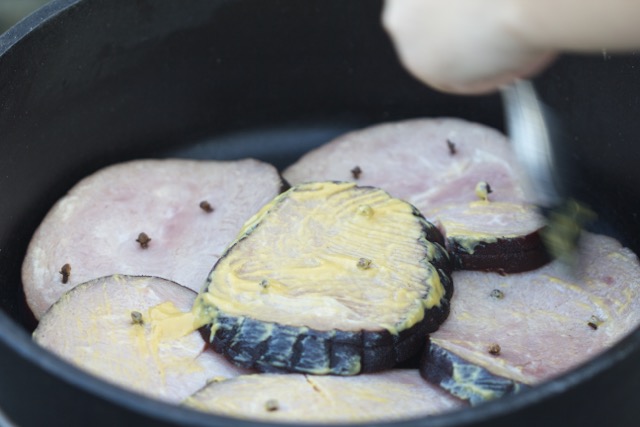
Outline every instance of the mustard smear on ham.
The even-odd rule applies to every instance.
[[[206,384],[211,377],[231,377],[247,371],[234,366],[212,351],[205,351],[207,344],[196,329],[200,326],[191,310],[196,293],[173,282],[158,278],[150,277],[115,275],[97,279],[80,285],[67,293],[44,315],[32,337],[37,343],[80,368],[119,386],[171,403],[177,403]],[[139,313],[138,321],[133,319],[132,313]]]

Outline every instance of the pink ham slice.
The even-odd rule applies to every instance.
[[[108,276],[82,284],[65,294],[42,318],[32,337],[36,342],[71,363],[105,380],[139,393],[171,403],[178,403],[205,385],[210,379],[231,377],[251,372],[234,366],[208,348],[207,344],[199,332],[193,332],[185,336],[170,336],[159,334],[152,307],[162,304],[169,304],[180,312],[189,312],[196,296],[196,292],[169,281],[154,277]],[[133,311],[141,315],[142,323],[134,323],[132,316]]]
[[[495,374],[525,384],[535,384],[561,374],[602,352],[633,330],[640,322],[640,267],[636,255],[612,238],[585,232],[580,244],[579,264],[574,272],[557,260],[535,271],[505,276],[494,273],[463,271],[454,273],[453,278],[456,287],[449,318],[432,337],[432,342],[466,360],[483,367]]]
[[[485,126],[457,119],[440,119],[417,119],[379,125],[346,134],[307,154],[283,172],[284,179],[294,185],[304,181],[327,180],[357,181],[359,185],[369,185],[382,188],[395,197],[403,199],[413,204],[448,237],[449,248],[456,259],[458,268],[510,272],[531,270],[549,262],[538,232],[545,223],[533,206],[526,204],[524,183],[516,166],[517,162],[505,136]],[[478,194],[477,188],[480,183],[489,183],[488,194]],[[481,196],[488,198],[480,203]],[[483,229],[478,233],[479,224]],[[496,256],[501,253],[509,256]]]
[[[410,419],[448,411],[465,406],[463,402],[424,381],[416,370],[393,370],[374,374],[363,374],[355,377],[319,376],[296,374],[260,374],[236,377],[232,379],[213,383],[185,401],[187,406],[203,411],[247,419],[276,422],[334,423],[388,421]]]
[[[466,203],[478,200],[476,185],[480,182],[488,182],[492,191],[489,195],[490,201],[525,202],[525,191],[516,167],[516,160],[504,135],[488,127],[459,119],[442,118],[438,119],[417,119],[377,125],[346,134],[308,153],[283,172],[283,177],[293,185],[307,181],[337,180],[342,181],[357,181],[359,185],[370,185],[384,189],[395,197],[403,199],[413,204],[429,219],[431,209],[454,203]]]
[[[114,274],[148,275],[167,278],[199,292],[212,267],[228,243],[232,241],[244,222],[281,191],[282,183],[278,173],[271,165],[250,159],[231,162],[183,160],[138,160],[107,167],[82,180],[52,208],[34,235],[23,264],[22,277],[27,301],[37,319],[65,292],[80,283],[99,277]],[[142,232],[150,239],[145,245]],[[64,265],[68,274],[65,279]]]

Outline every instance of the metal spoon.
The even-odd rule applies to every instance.
[[[524,80],[517,80],[516,82],[502,89],[502,94],[505,110],[507,129],[517,158],[523,168],[531,186],[533,201],[540,206],[549,207],[556,205],[562,200],[556,183],[555,170],[555,162],[552,149],[550,131],[544,113],[542,105],[531,82]]]
[[[540,207],[547,220],[547,224],[542,233],[542,238],[550,255],[570,265],[575,265],[579,238],[584,225],[595,218],[595,214],[584,204],[566,196],[560,186],[560,178],[553,154],[551,132],[548,121],[545,117],[545,108],[540,101],[531,82],[524,80],[520,80],[502,89],[502,95],[508,132],[517,158],[528,178],[532,201]]]

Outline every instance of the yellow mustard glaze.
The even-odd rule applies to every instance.
[[[481,381],[482,377],[482,368],[478,366],[474,366],[472,369],[469,364],[463,371],[459,366],[454,365],[452,378],[454,383],[459,385],[464,384],[464,390],[468,393],[477,396],[481,396],[481,401],[489,401],[501,396],[498,392],[487,387],[483,387],[484,383]]]
[[[475,193],[476,195],[480,200],[488,202],[489,201],[489,197],[490,187],[488,183],[484,181],[479,181],[481,182],[478,182],[475,188]]]
[[[197,325],[201,327],[206,325],[210,325],[211,333],[214,334],[216,330],[215,321],[219,312],[215,308],[215,304],[210,299],[208,292],[203,292],[199,294],[194,303],[191,312],[195,318],[194,326]]]
[[[210,276],[210,284],[195,306],[208,307],[211,314],[199,316],[214,318],[217,311],[234,316],[248,315],[258,320],[298,326],[304,325],[319,330],[341,329],[345,330],[386,329],[396,334],[400,328],[407,328],[424,319],[424,309],[439,306],[445,291],[432,265],[420,261],[434,257],[435,246],[422,238],[421,219],[414,215],[412,206],[378,189],[356,187],[355,183],[322,182],[302,184],[287,191],[265,206],[244,225],[240,235],[219,260]],[[207,323],[203,318],[195,323]]]
[[[236,239],[238,239],[244,236],[264,218],[275,205],[281,200],[287,196],[287,194],[292,190],[290,189],[277,196],[270,202],[265,205],[255,214],[248,220],[244,223]],[[231,247],[237,240],[230,245]]]
[[[425,307],[429,309],[440,305],[445,296],[445,290],[443,286],[438,273],[433,265],[428,265],[431,271],[430,286],[430,290],[428,296],[424,301]]]
[[[187,335],[205,324],[206,320],[198,317],[198,311],[194,310],[187,312],[183,312],[176,307],[172,302],[167,301],[149,309],[148,314],[152,329],[151,339],[155,341],[173,340]]]
[[[468,236],[451,236],[450,239],[454,240],[460,249],[464,252],[468,254],[474,254],[477,246],[482,243],[486,244],[491,243],[495,243],[497,240],[497,238],[478,237]]]

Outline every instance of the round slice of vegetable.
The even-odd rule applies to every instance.
[[[67,293],[46,312],[32,336],[36,342],[71,363],[105,380],[136,392],[172,403],[177,403],[205,385],[210,378],[226,378],[249,372],[235,366],[210,349],[201,334],[193,328],[194,316],[189,312],[196,296],[195,292],[168,280],[152,277],[118,276],[108,276],[81,284]]]
[[[187,399],[184,404],[195,409],[216,414],[255,420],[277,422],[355,422],[400,420],[420,417],[448,411],[466,406],[463,402],[423,380],[416,370],[392,370],[381,373],[367,374],[348,378],[336,376],[316,376],[297,374],[258,374],[241,376],[231,379],[213,383]]]
[[[541,235],[541,231],[545,225],[544,218],[533,205],[521,203],[497,202],[482,200],[469,203],[447,205],[431,211],[434,222],[443,232],[446,238],[446,246],[451,256],[455,268],[461,270],[472,270],[495,271],[503,273],[513,273],[533,270],[551,261]]]
[[[353,183],[333,182],[299,184],[276,198],[246,223],[239,237],[222,256],[211,272],[208,285],[196,303],[196,311],[210,319],[211,339],[215,348],[239,365],[270,372],[277,371],[348,375],[386,369],[412,356],[422,348],[427,333],[435,331],[447,315],[453,289],[450,277],[451,266],[440,232],[411,205],[373,187],[358,187]]]

